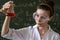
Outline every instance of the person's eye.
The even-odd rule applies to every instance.
[[[45,19],[47,18],[42,16],[41,19]]]
[[[37,17],[40,17],[38,16],[40,15],[36,14]]]

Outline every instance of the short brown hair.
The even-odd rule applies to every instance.
[[[50,17],[54,15],[54,2],[52,1],[43,1],[43,2],[37,5],[37,9],[41,9],[50,11],[49,17],[50,15]]]

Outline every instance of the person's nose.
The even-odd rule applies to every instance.
[[[41,21],[41,17],[39,15],[38,20]]]

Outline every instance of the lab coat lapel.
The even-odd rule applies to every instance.
[[[35,25],[34,27],[33,25],[34,31],[34,40],[41,40],[41,38],[37,28],[37,25]]]

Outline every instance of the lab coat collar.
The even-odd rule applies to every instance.
[[[35,25],[33,26],[34,32],[34,40],[41,40],[41,38],[37,28],[37,25]]]
[[[51,31],[52,31],[52,30],[50,26],[51,25],[48,25],[49,29],[47,30]],[[37,24],[33,26],[33,28],[37,28]]]
[[[33,27],[35,36],[34,36],[36,40],[41,40],[40,33],[38,32],[37,25],[34,25]],[[49,29],[48,31],[52,31],[51,27],[50,29],[50,24],[49,27],[48,25]]]

